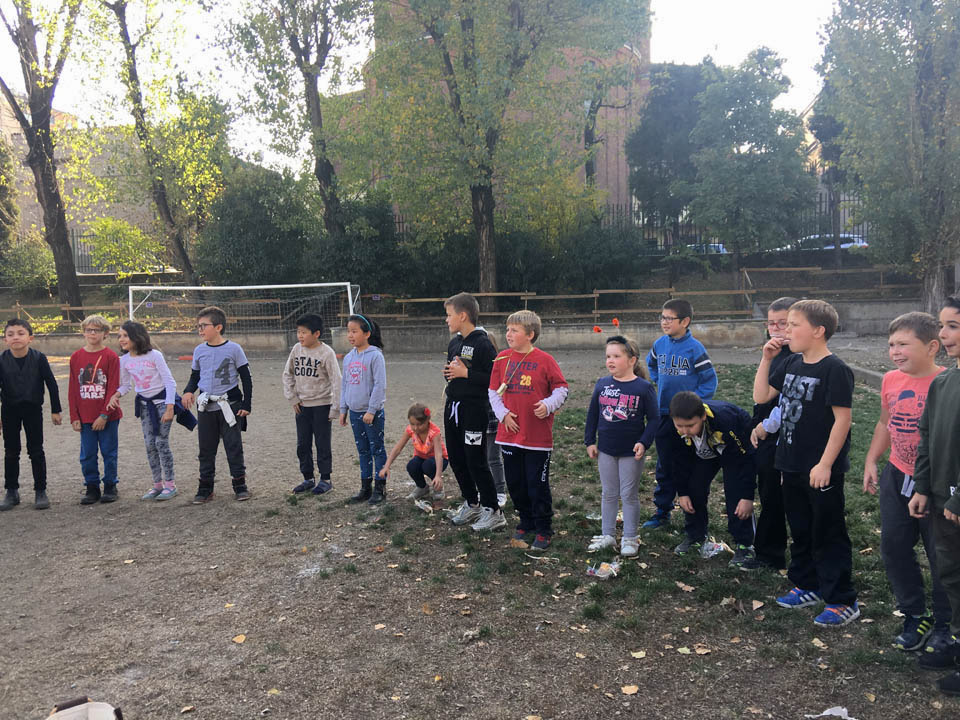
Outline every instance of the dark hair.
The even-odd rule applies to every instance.
[[[680,320],[687,319],[692,319],[693,311],[691,303],[685,299],[674,298],[665,302],[662,307],[663,310],[671,310],[675,312]]]
[[[478,302],[474,296],[465,292],[461,292],[451,297],[444,301],[444,307],[452,307],[456,313],[465,312],[470,323],[474,326],[478,324],[479,314],[479,306]]]
[[[959,312],[960,312],[960,295],[951,295],[946,298],[944,302],[944,308],[949,307]]]
[[[374,321],[368,320],[365,316],[357,314],[353,314],[348,317],[347,323],[354,322],[359,326],[362,332],[369,333],[368,343],[383,350],[384,347],[380,332],[379,326]]]
[[[133,345],[136,355],[142,355],[148,353],[153,349],[147,328],[141,323],[134,321],[128,320],[121,325],[121,329],[126,332]]]
[[[197,315],[198,320],[205,317],[209,319],[213,325],[220,325],[222,333],[226,326],[226,316],[223,310],[216,306],[209,306],[202,309]]]
[[[28,335],[33,336],[32,326],[25,320],[18,318],[12,318],[7,321],[5,328],[15,327],[16,326],[23,327],[28,333]]]
[[[922,342],[926,344],[938,339],[939,329],[939,324],[936,318],[926,312],[909,312],[896,317],[890,324],[888,328],[888,336],[900,330],[906,330],[911,332]]]
[[[325,328],[323,319],[320,315],[313,313],[307,313],[297,318],[295,325],[298,327],[303,327],[307,329],[312,333],[320,332],[322,334]]]
[[[695,393],[691,391],[680,391],[671,400],[669,409],[671,418],[686,419],[690,419],[698,417],[704,417],[706,413],[705,407],[701,398]]]
[[[622,346],[629,357],[634,359],[633,373],[649,382],[650,378],[649,371],[645,364],[641,359],[638,344],[633,340],[621,335],[616,335],[607,338],[605,345],[613,344],[617,344]]]
[[[410,406],[407,412],[407,418],[413,418],[421,423],[431,419],[431,411],[427,406],[421,403],[415,403]]]
[[[839,325],[839,317],[837,312],[831,304],[825,301],[816,299],[799,300],[791,306],[790,310],[802,313],[812,327],[824,327],[824,340],[828,341],[835,333]]]
[[[797,298],[785,296],[786,297],[781,297],[771,302],[767,308],[767,312],[777,312],[789,310],[794,304],[798,302]]]

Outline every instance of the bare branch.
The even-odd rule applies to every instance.
[[[30,122],[27,118],[9,87],[0,75],[0,88],[18,122],[26,135],[32,132],[32,127]]]

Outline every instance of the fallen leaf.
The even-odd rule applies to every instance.
[[[576,658],[581,659],[585,659],[586,657],[586,655],[582,653],[578,652],[576,652],[575,655]]]
[[[761,601],[757,600],[753,600],[752,603],[752,610],[755,611],[760,609],[760,608],[764,607],[765,603]]]
[[[432,615],[434,612],[430,605],[428,603],[424,603],[422,607],[422,613],[426,615]]]
[[[689,633],[690,629],[689,626],[685,626],[687,627],[683,627],[682,630],[685,633]]]
[[[934,700],[931,704],[935,709],[942,709],[943,706],[941,702],[939,701]]]
[[[537,570],[534,570],[533,572],[533,576],[536,577],[543,577],[544,575],[541,571]]]
[[[759,622],[764,620],[765,616],[766,615],[761,613],[755,616],[754,620]]]
[[[401,698],[400,696],[394,695],[395,696],[391,696],[391,700],[395,701],[399,701]]]
[[[638,651],[633,651],[630,653],[633,658],[641,659],[646,657],[646,651],[642,650]]]
[[[829,667],[829,665],[823,663],[821,663],[817,665],[820,670],[827,670]]]
[[[404,637],[404,633],[399,631],[394,633],[394,637]]]
[[[389,564],[388,563],[387,568],[391,569],[395,569],[399,567],[399,565],[397,564]]]
[[[282,692],[278,689],[276,688],[272,688],[267,691],[267,695],[275,696],[280,694]]]
[[[738,644],[742,642],[741,638],[739,636],[735,636],[729,641],[733,644]]]
[[[861,623],[866,624],[872,623],[875,621],[871,618],[865,618],[860,620]]]
[[[872,547],[868,547],[859,551],[859,554],[864,555],[872,554],[873,550],[873,548]]]
[[[680,654],[687,655],[691,654],[691,650],[687,647],[681,647],[676,650]]]
[[[223,606],[227,609],[234,607],[236,605],[233,603],[227,603]]]
[[[308,550],[307,546],[303,546],[301,549],[301,553],[305,553],[304,554],[308,552]]]
[[[621,687],[621,692],[625,695],[634,695],[638,693],[639,689],[638,685],[626,685]]]
[[[680,581],[676,581],[676,586],[684,592],[691,592],[695,590],[695,587],[686,584]]]
[[[729,606],[733,606],[736,602],[736,598],[732,596],[728,596],[723,598],[719,603],[721,607]]]
[[[521,549],[525,549],[529,548],[529,544],[519,539],[514,538],[509,541],[509,547],[514,548]]]
[[[820,649],[827,649],[828,646],[820,639],[816,637],[812,639],[812,644],[816,647]]]
[[[701,644],[697,644],[694,648],[694,652],[698,655],[706,655],[711,653],[711,649],[706,646]]]
[[[453,595],[449,596],[450,599],[459,600],[463,600],[468,599],[469,595],[466,593],[460,593]]]
[[[748,713],[759,715],[764,714],[764,710],[754,707],[747,707],[746,710]]]
[[[378,545],[373,548],[373,551],[377,553],[383,553],[385,549],[384,546],[382,546]]]
[[[640,568],[645,570],[646,569],[648,568],[648,564],[643,562],[640,562],[639,565]]]
[[[343,555],[343,557],[348,559],[350,558],[354,558],[356,557],[356,553],[352,552],[348,552]]]
[[[385,629],[386,625],[382,623],[379,623],[374,626],[375,631],[376,630],[380,630]]]
[[[436,675],[435,675],[433,679],[434,683],[438,683],[442,681],[442,676],[438,674]]]
[[[542,717],[538,715],[529,715],[525,717],[525,720],[542,720]]]
[[[196,706],[192,705],[188,705],[183,707],[180,712],[183,714],[194,712],[196,710]]]
[[[241,644],[245,642],[246,638],[245,634],[238,634],[232,638],[232,641],[237,644]]]
[[[874,703],[876,700],[876,696],[872,693],[868,692],[864,692],[864,696],[869,702]]]
[[[125,564],[132,564],[136,561],[133,559],[126,559],[122,562]]]
[[[575,589],[574,592],[575,595],[581,595],[586,593],[588,589],[581,586]]]
[[[463,616],[468,616],[472,615],[472,610],[469,608],[464,608],[460,610],[460,615]]]

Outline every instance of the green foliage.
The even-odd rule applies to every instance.
[[[57,276],[52,251],[37,233],[32,233],[15,242],[4,252],[2,278],[5,285],[12,286],[18,293],[27,294],[42,291],[49,295],[56,282]]]
[[[135,226],[124,220],[104,216],[93,222],[89,229],[92,236],[88,241],[91,246],[91,254],[94,265],[102,272],[115,272],[119,280],[135,273],[149,273],[162,264],[160,260],[164,249],[163,244],[148,236]]]
[[[0,256],[10,244],[19,224],[19,210],[16,200],[17,189],[15,179],[15,166],[11,149],[4,139],[0,136]]]

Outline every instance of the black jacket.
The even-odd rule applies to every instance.
[[[39,351],[29,348],[22,367],[9,349],[0,354],[0,398],[4,404],[17,404],[24,403],[42,406],[45,384],[50,395],[51,413],[57,414],[62,412],[58,387],[46,356]]]

